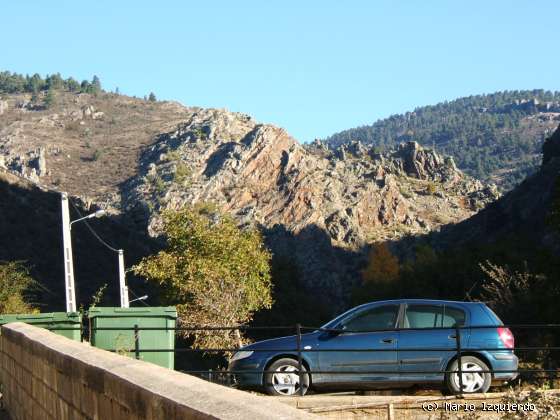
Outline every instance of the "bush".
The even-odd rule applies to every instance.
[[[437,191],[437,186],[434,182],[430,182],[427,184],[426,191],[427,193],[431,195],[434,195]]]
[[[185,184],[186,181],[190,180],[192,173],[191,169],[184,163],[181,162],[176,164],[176,167],[173,179],[176,183],[181,185]]]
[[[217,211],[210,206],[202,205],[177,211],[166,211],[163,215],[164,232],[167,239],[167,248],[155,255],[143,259],[134,269],[135,273],[159,284],[162,288],[164,301],[169,304],[177,305],[180,323],[185,327],[204,326],[228,326],[244,324],[250,321],[255,311],[271,307],[270,254],[264,247],[261,235],[257,230],[240,230],[232,218]],[[198,348],[213,347],[232,347],[239,344],[240,335],[232,331],[191,332],[184,334],[194,339],[194,346]]]
[[[36,281],[32,278],[28,269],[23,262],[16,261],[4,262],[0,263],[0,313],[30,313],[38,311],[28,302],[28,293],[32,291],[37,285]]]

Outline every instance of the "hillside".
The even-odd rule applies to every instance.
[[[39,92],[36,102],[31,101],[33,94],[26,93],[4,94],[0,102],[0,164],[45,185],[63,189],[72,194],[100,202],[115,200],[119,184],[136,174],[139,155],[145,147],[152,143],[157,134],[172,129],[193,111],[174,102],[152,102],[117,94],[101,92],[93,94],[55,90],[53,103],[47,108],[43,105],[47,92]],[[47,165],[40,167],[39,160]]]
[[[406,280],[398,286],[411,295],[450,297],[461,299],[468,296],[491,301],[488,290],[495,290],[493,307],[510,323],[557,322],[557,306],[560,292],[560,127],[546,141],[543,148],[543,161],[537,171],[512,190],[470,218],[459,223],[446,226],[439,232],[435,232],[418,239],[433,250],[429,259],[416,264],[411,277],[415,281]],[[506,281],[501,282],[489,278],[479,266],[487,261],[505,267]],[[485,291],[484,285],[491,287]]]
[[[432,147],[442,154],[453,156],[458,167],[470,175],[487,182],[494,182],[504,191],[509,190],[522,181],[526,176],[535,172],[540,164],[542,143],[560,122],[560,93],[540,90],[530,91],[508,91],[485,95],[471,96],[431,106],[421,107],[405,114],[392,116],[369,125],[346,130],[328,137],[325,141],[332,149],[350,141],[356,140],[368,145],[372,145],[381,150],[394,147],[401,142],[413,140],[426,147]]]
[[[424,233],[469,217],[498,196],[495,189],[463,174],[452,160],[410,141],[381,154],[358,143],[333,152],[319,144],[302,146],[281,128],[257,122],[247,115],[220,110],[185,107],[177,103],[150,101],[104,92],[73,92],[61,88],[49,90],[54,99],[46,106],[48,91],[41,91],[35,96],[24,91],[3,95],[0,117],[0,166],[10,173],[46,187],[66,191],[81,198],[85,206],[95,205],[107,208],[125,230],[138,235],[159,236],[159,213],[166,208],[175,208],[203,201],[212,202],[234,215],[241,225],[255,224],[261,228],[277,260],[296,268],[299,285],[318,292],[341,305],[356,281],[369,243]]]
[[[516,188],[491,204],[474,216],[458,224],[448,226],[442,230],[440,237],[448,243],[447,247],[473,244],[491,244],[507,238],[515,237],[526,242],[524,246],[529,246],[536,250],[540,248],[545,248],[560,257],[560,126],[554,134],[547,139],[543,146],[543,153],[542,164],[534,174],[526,179]]]

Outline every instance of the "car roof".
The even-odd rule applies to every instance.
[[[426,299],[412,298],[414,299],[397,299],[389,300],[373,301],[359,306],[365,306],[373,304],[394,304],[411,303],[434,304],[440,305],[445,304],[470,305],[477,305],[483,302],[471,302],[451,300]]]

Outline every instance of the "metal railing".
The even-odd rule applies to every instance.
[[[462,338],[466,335],[461,331],[468,330],[507,328],[517,330],[527,329],[529,330],[560,329],[560,324],[527,324],[505,325],[465,326],[416,328],[399,328],[367,330],[356,330],[308,327],[297,324],[293,326],[253,327],[244,325],[216,327],[142,327],[137,324],[132,327],[90,327],[90,334],[95,331],[132,331],[134,340],[134,348],[129,351],[136,359],[140,359],[142,353],[159,353],[163,352],[184,353],[233,353],[244,349],[244,347],[222,348],[195,348],[191,347],[175,348],[142,348],[141,331],[166,331],[174,334],[202,331],[294,331],[294,348],[251,348],[250,351],[282,354],[293,357],[298,363],[299,392],[302,396],[305,391],[303,384],[306,374],[310,380],[313,374],[356,375],[369,374],[373,375],[394,374],[406,375],[445,374],[457,374],[459,383],[458,395],[464,392],[462,359],[467,354],[474,354],[486,351],[513,352],[521,352],[544,351],[549,352],[560,351],[560,346],[515,347],[509,348],[503,346],[493,347],[469,346],[463,347]],[[323,352],[400,352],[454,352],[450,360],[457,360],[457,370],[430,370],[426,371],[386,370],[308,370],[304,365],[310,365],[305,360],[304,354]],[[455,339],[452,347],[431,347],[399,348],[397,346],[388,348],[303,348],[304,331],[317,332],[334,336],[343,334],[396,333],[415,331],[436,331],[443,330],[450,332],[449,339]],[[231,384],[231,376],[242,374],[256,374],[261,375],[277,373],[277,371],[264,369],[252,370],[223,370],[218,371],[206,370],[182,370],[182,372],[204,377],[208,375],[209,380],[211,375],[228,377],[227,384]],[[493,375],[498,373],[527,374],[555,374],[550,379],[559,377],[560,369],[520,369],[512,370],[494,369],[490,366],[489,370],[477,370],[478,373],[489,373]],[[78,330],[75,328],[53,327],[48,329],[53,331]],[[120,349],[108,349],[117,353]],[[397,359],[396,364],[402,366]],[[497,335],[495,341],[499,342]]]

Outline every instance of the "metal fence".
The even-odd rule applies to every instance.
[[[136,325],[132,328],[120,327],[105,327],[93,328],[88,332],[99,331],[109,331],[113,330],[134,332],[134,348],[130,349],[136,359],[140,359],[142,353],[168,352],[181,353],[189,352],[223,354],[236,352],[243,348],[198,348],[188,347],[168,349],[158,348],[142,348],[140,339],[142,331],[172,331],[176,334],[194,333],[198,331],[265,331],[270,332],[274,331],[292,333],[295,340],[295,348],[282,348],[250,349],[255,352],[262,352],[281,353],[293,357],[298,362],[299,388],[299,393],[304,394],[303,379],[305,375],[322,374],[346,374],[350,375],[361,374],[394,374],[394,371],[380,370],[346,371],[304,370],[304,354],[314,352],[399,352],[398,348],[381,348],[369,349],[359,348],[329,349],[307,348],[302,347],[302,337],[305,332],[317,331],[335,335],[357,333],[363,334],[367,333],[445,330],[451,332],[450,339],[455,338],[454,347],[423,347],[400,349],[409,352],[431,352],[435,351],[454,352],[453,359],[457,360],[457,370],[417,371],[398,371],[399,374],[440,374],[457,373],[459,381],[459,395],[463,389],[463,378],[462,357],[468,353],[472,354],[484,351],[501,351],[508,350],[521,353],[538,352],[548,352],[547,357],[551,357],[550,353],[560,350],[558,346],[516,347],[512,348],[500,347],[463,347],[461,341],[462,331],[466,330],[508,328],[515,330],[555,330],[560,329],[560,324],[543,324],[468,326],[418,328],[401,328],[353,331],[349,330],[310,327],[297,324],[293,326],[253,327],[243,325],[239,326],[209,327],[177,327],[173,328],[143,327]],[[247,370],[240,371],[228,370],[187,370],[182,372],[192,374],[215,382],[219,382],[228,385],[232,383],[231,376],[238,374],[255,373],[261,375],[276,373],[271,370],[260,369],[251,371]],[[549,379],[557,378],[560,370],[554,369],[519,369],[515,371],[507,370],[490,370],[476,370],[480,373],[512,373],[533,375],[538,374],[547,374]],[[48,328],[52,330],[71,330],[74,328]],[[119,349],[109,349],[116,353]]]

